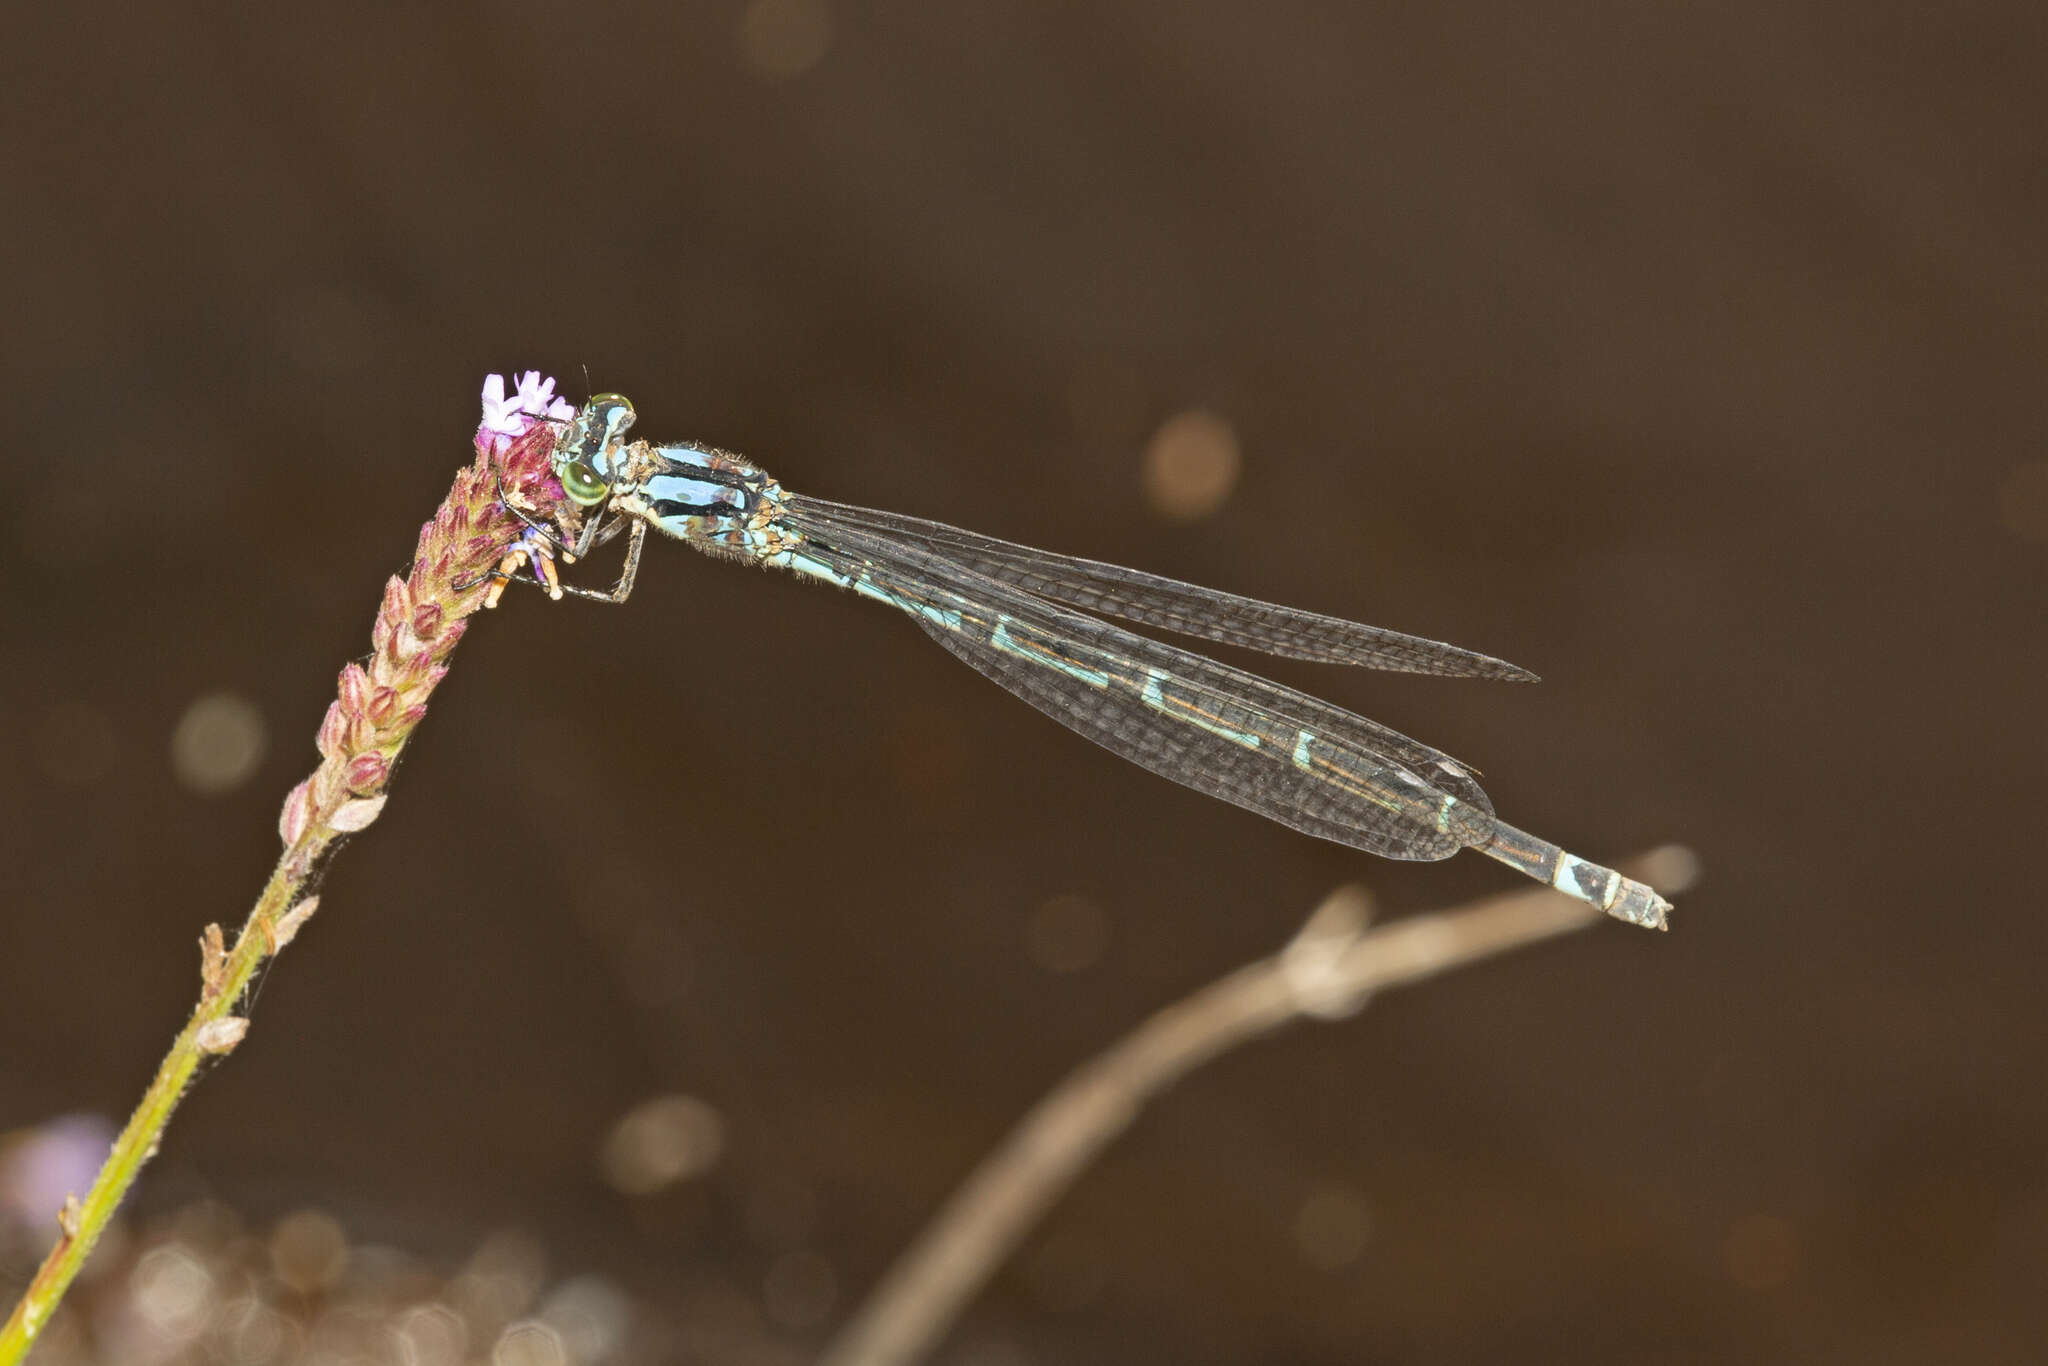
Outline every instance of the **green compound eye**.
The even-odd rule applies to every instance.
[[[588,464],[580,460],[566,464],[561,470],[559,476],[565,492],[571,500],[582,506],[594,506],[604,501],[609,491],[609,484]]]

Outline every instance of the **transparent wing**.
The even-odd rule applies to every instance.
[[[1434,860],[1488,838],[1492,807],[1468,769],[1443,753],[1361,716],[1243,671],[1047,602],[950,559],[933,546],[911,544],[817,515],[814,506],[789,520],[808,537],[793,566],[844,584],[903,609],[945,648],[1020,698],[1094,742],[1143,768],[1305,832],[1390,858]]]
[[[900,539],[928,545],[956,564],[1039,597],[1080,609],[1280,656],[1438,676],[1534,681],[1535,674],[1505,661],[1442,642],[1236,595],[1117,565],[1032,548],[914,517],[790,494],[791,511],[842,525],[863,525]]]

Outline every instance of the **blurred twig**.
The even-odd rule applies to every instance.
[[[1071,1074],[1031,1110],[997,1149],[982,1161],[880,1283],[822,1358],[822,1366],[898,1366],[922,1357],[1038,1219],[1103,1148],[1127,1128],[1146,1101],[1210,1058],[1299,1018],[1335,1019],[1356,1011],[1375,990],[1421,980],[1473,961],[1597,923],[1604,915],[1584,903],[1544,889],[1509,893],[1454,911],[1413,917],[1367,932],[1365,893],[1348,887],[1331,895],[1280,953],[1246,966],[1156,1014],[1128,1036]],[[1622,864],[1624,873],[1679,891],[1695,876],[1691,853],[1669,846]]]
[[[204,1060],[230,1053],[245,1036],[249,1021],[236,1012],[255,972],[291,940],[318,904],[309,893],[326,856],[345,835],[363,830],[380,814],[393,765],[421,718],[471,614],[485,603],[483,582],[522,525],[501,503],[501,493],[517,497],[536,513],[549,516],[561,498],[548,461],[553,433],[534,419],[562,407],[535,375],[507,400],[501,381],[485,390],[485,423],[476,436],[477,460],[459,472],[446,500],[420,534],[417,556],[407,579],[390,578],[377,615],[368,662],[347,665],[316,741],[324,762],[288,795],[279,823],[284,852],[231,948],[217,924],[201,935],[201,995],[84,1199],[68,1197],[58,1217],[60,1236],[0,1331],[0,1366],[15,1366],[36,1340],[146,1161],[154,1155],[170,1117]]]

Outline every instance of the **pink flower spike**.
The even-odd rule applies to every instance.
[[[574,414],[539,371],[489,377],[481,387],[481,422],[468,463],[453,476],[441,510],[421,528],[409,580],[395,578],[383,587],[371,632],[372,653],[342,670],[316,735],[320,765],[291,790],[275,814],[283,855],[230,950],[221,927],[209,924],[201,939],[198,1006],[149,1086],[132,1122],[120,1131],[64,1137],[65,1161],[37,1157],[34,1188],[57,1190],[30,1211],[42,1222],[58,1200],[56,1237],[16,1239],[8,1226],[22,1189],[29,1139],[0,1133],[0,1263],[10,1268],[39,1243],[51,1247],[13,1315],[0,1329],[0,1361],[12,1362],[26,1352],[121,1205],[139,1169],[158,1148],[166,1124],[204,1058],[229,1053],[249,1026],[237,1009],[266,961],[291,940],[317,904],[308,887],[344,836],[364,830],[379,818],[398,758],[405,751],[471,615],[497,597],[483,586],[513,547],[532,535],[528,522],[580,530],[578,514],[551,465],[562,431],[555,419]],[[70,1156],[87,1156],[97,1165],[72,1181]],[[67,1197],[57,1179],[93,1188],[88,1198]]]

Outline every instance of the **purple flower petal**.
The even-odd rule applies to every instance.
[[[487,375],[482,392],[482,420],[478,430],[478,444],[487,446],[492,454],[502,454],[520,437],[526,434],[541,416],[562,421],[574,416],[574,407],[554,396],[555,380],[537,371],[528,371],[516,376],[516,392],[507,397],[505,376],[495,374]]]
[[[530,371],[520,377],[518,388],[519,407],[524,413],[539,415],[553,402],[554,378],[543,376],[539,371]]]
[[[487,376],[482,393],[482,429],[516,436],[525,429],[518,412],[519,403],[516,397],[510,400],[506,397],[504,376],[495,373]]]

